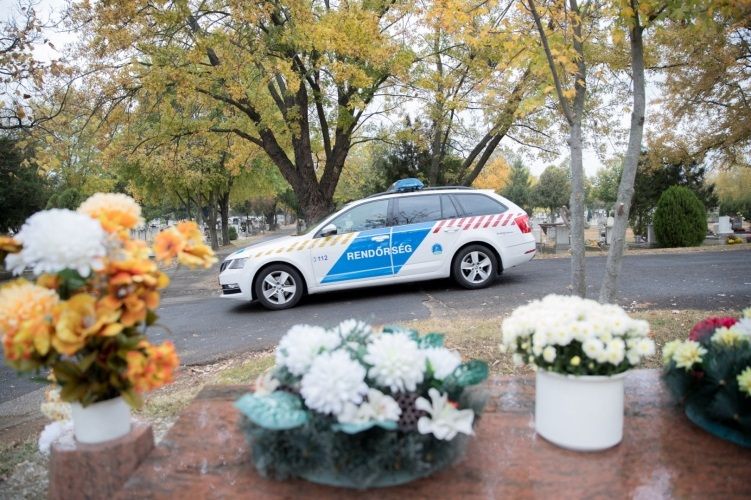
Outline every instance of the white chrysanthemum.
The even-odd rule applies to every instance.
[[[384,334],[375,339],[367,348],[367,352],[363,359],[371,366],[368,375],[376,381],[378,385],[390,388],[392,392],[411,391],[415,390],[418,383],[423,382],[425,366],[424,354],[418,347],[417,343],[412,340],[404,333],[396,333],[392,334]]]
[[[306,372],[315,358],[323,352],[332,350],[339,346],[340,340],[337,334],[329,332],[322,328],[308,325],[294,325],[281,340],[276,351],[276,361],[278,365],[284,366],[294,375],[301,376]]]
[[[613,365],[619,365],[623,360],[625,356],[626,351],[625,347],[625,342],[620,338],[615,338],[606,345],[605,354],[605,360],[609,363]]]
[[[106,234],[99,223],[86,215],[63,209],[53,209],[39,212],[29,217],[15,238],[24,246],[20,253],[7,255],[5,264],[15,274],[19,274],[27,267],[31,267],[36,275],[47,273],[54,273],[67,269],[75,270],[83,277],[88,277],[92,269],[97,270],[102,268],[102,259],[106,253]]]
[[[549,363],[553,363],[555,361],[557,353],[556,354],[556,349],[552,346],[548,346],[544,348],[542,352],[542,356],[545,361]]]
[[[366,336],[371,333],[371,326],[364,322],[354,319],[350,319],[341,322],[339,325],[332,330],[344,338],[346,338],[355,332]]]
[[[346,351],[340,350],[335,352],[321,354],[315,358],[306,374],[302,377],[300,392],[307,407],[321,413],[339,415],[348,403],[359,404],[369,389],[365,382],[366,370],[361,364],[353,360]]]
[[[604,351],[604,344],[599,340],[595,338],[590,338],[583,343],[582,348],[584,352],[588,358],[597,360]]]
[[[745,337],[751,337],[751,318],[742,317],[733,327],[741,332]]]
[[[423,352],[427,361],[430,365],[433,372],[433,377],[438,380],[442,380],[454,372],[454,371],[461,363],[461,357],[459,353],[442,347],[434,348],[424,349]]]

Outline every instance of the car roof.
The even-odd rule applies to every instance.
[[[404,195],[417,194],[436,191],[458,190],[459,191],[480,191],[474,188],[466,186],[438,186],[434,187],[428,187],[417,190],[401,191],[388,191],[374,194],[362,199],[370,199],[384,196],[395,195]]]

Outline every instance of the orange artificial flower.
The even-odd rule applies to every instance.
[[[154,252],[157,259],[163,262],[169,262],[176,258],[180,252],[182,252],[186,245],[187,241],[183,234],[178,231],[174,228],[169,228],[162,231],[155,237],[154,244]]]
[[[12,237],[8,236],[0,235],[0,253],[4,254],[8,254],[17,253],[21,251],[22,245]]]
[[[126,376],[131,382],[136,391],[143,392],[158,388],[172,381],[175,369],[179,366],[179,359],[175,351],[174,345],[171,341],[167,341],[157,347],[144,340],[139,345],[139,349],[127,353],[126,357],[127,363]]]
[[[127,328],[145,320],[149,309],[154,310],[158,307],[160,296],[158,290],[165,288],[169,283],[168,277],[158,269],[155,263],[149,259],[149,249],[143,241],[126,241],[121,252],[108,262],[104,272],[107,277],[107,295],[100,301],[109,309],[121,309],[122,313],[119,322]]]

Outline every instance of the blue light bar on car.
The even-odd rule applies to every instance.
[[[423,189],[424,185],[419,179],[413,178],[406,178],[395,182],[388,188],[387,192],[406,192],[415,191]]]

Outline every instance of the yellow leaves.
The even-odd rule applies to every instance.
[[[498,157],[489,161],[485,166],[478,177],[472,184],[473,187],[480,189],[491,189],[497,191],[501,189],[507,184],[510,173],[510,168],[504,157]]]

